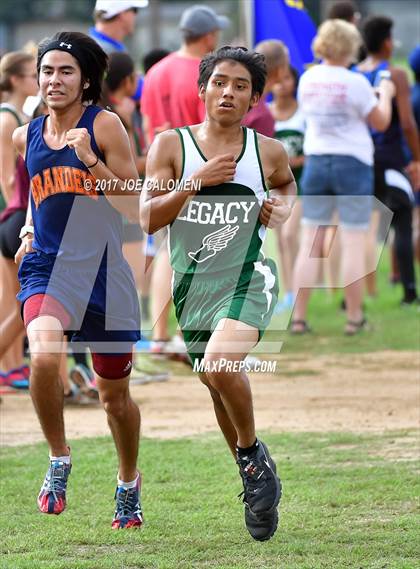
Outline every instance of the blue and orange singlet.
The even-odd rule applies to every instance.
[[[107,318],[113,330],[132,331],[125,338],[134,342],[139,338],[139,313],[137,295],[131,271],[122,254],[122,219],[120,213],[113,208],[102,192],[96,191],[95,180],[86,167],[78,158],[74,150],[67,146],[57,150],[51,149],[46,143],[43,135],[47,116],[34,119],[28,126],[26,162],[31,182],[30,196],[34,229],[34,253],[25,255],[19,270],[21,290],[17,297],[23,302],[33,294],[48,293],[61,302],[73,318],[74,325],[73,330],[80,330],[85,311]],[[87,106],[76,128],[86,128],[90,134],[92,150],[104,162],[104,157],[96,143],[93,128],[95,118],[102,109],[95,106]]]

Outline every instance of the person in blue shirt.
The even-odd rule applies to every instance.
[[[392,221],[395,231],[395,248],[404,294],[401,305],[418,304],[414,263],[412,219],[413,201],[413,191],[420,189],[420,147],[418,134],[411,106],[409,82],[406,71],[391,64],[393,52],[392,20],[385,16],[371,16],[363,22],[362,32],[367,52],[367,58],[356,66],[355,70],[365,75],[372,85],[376,85],[383,73],[389,74],[396,88],[391,123],[385,132],[372,131],[375,148],[375,196],[389,208],[394,214]],[[411,160],[408,164],[404,150],[404,138],[411,152]]]
[[[137,13],[139,8],[147,6],[149,0],[97,0],[94,11],[95,26],[89,29],[89,34],[101,47],[107,54],[115,52],[127,51],[123,42],[126,37],[133,34],[135,30]]]
[[[89,36],[97,42],[108,55],[115,52],[127,52],[126,46],[123,43],[126,37],[132,35],[135,31],[137,15],[139,9],[148,5],[148,0],[97,0],[95,7],[93,16],[95,21],[95,26],[89,29]],[[143,84],[143,77],[139,76],[137,82],[137,88],[133,98],[136,102],[140,101]]]

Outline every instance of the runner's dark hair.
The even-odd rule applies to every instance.
[[[108,56],[95,40],[85,34],[78,32],[69,32],[65,31],[56,33],[53,37],[42,40],[38,46],[37,69],[39,74],[41,66],[41,62],[44,55],[48,50],[48,45],[53,42],[61,42],[75,46],[74,53],[69,52],[77,61],[81,70],[82,78],[82,86],[86,81],[90,85],[82,92],[82,101],[91,101],[95,103],[100,99],[101,95],[102,82],[107,69],[108,61]]]
[[[248,70],[251,76],[252,88],[252,94],[258,94],[261,96],[264,90],[267,74],[265,59],[263,55],[254,51],[250,51],[244,47],[238,47],[224,46],[216,51],[205,56],[200,62],[199,71],[198,85],[206,87],[211,76],[216,66],[223,61],[230,60],[241,64]]]

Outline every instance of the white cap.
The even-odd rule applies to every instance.
[[[133,8],[142,8],[148,6],[148,0],[96,0],[95,11],[102,11],[104,19],[109,19],[115,16],[120,13]]]

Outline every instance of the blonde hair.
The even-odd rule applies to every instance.
[[[356,56],[358,50],[362,43],[362,38],[356,27],[352,24],[343,20],[335,19],[325,21],[319,28],[318,32],[312,43],[312,49],[316,57],[323,59],[329,59],[335,61],[339,61],[346,57],[352,57]]]
[[[11,81],[11,77],[21,75],[24,71],[24,65],[35,61],[35,59],[30,53],[20,51],[6,53],[0,60],[0,91],[13,91],[13,86]]]
[[[280,40],[271,39],[259,42],[255,47],[255,52],[260,53],[265,56],[265,63],[268,75],[279,67],[287,66],[289,63],[289,51],[286,45]]]

